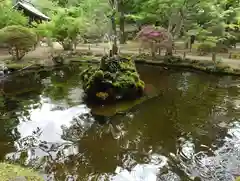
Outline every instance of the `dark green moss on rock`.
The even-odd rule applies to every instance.
[[[121,99],[127,100],[128,99],[135,99],[138,97],[142,96],[144,88],[144,82],[140,78],[133,61],[129,59],[117,56],[115,57],[103,57],[99,67],[91,67],[87,69],[81,73],[81,77],[83,82],[83,88],[86,94],[88,99],[92,101],[104,101],[104,102],[120,100]]]

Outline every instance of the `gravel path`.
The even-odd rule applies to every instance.
[[[106,43],[101,43],[97,44],[81,44],[77,47],[77,51],[85,50],[85,51],[90,49],[90,51],[97,53],[107,53],[109,45]],[[26,56],[26,58],[33,58],[45,60],[49,58],[49,50],[51,50],[47,47],[38,47],[35,51],[29,52]],[[127,44],[121,45],[119,47],[121,53],[132,54],[138,54],[139,52],[137,43],[131,43]],[[221,59],[222,63],[223,63],[230,66],[234,68],[240,68],[240,60],[238,59],[234,59],[224,58],[227,57],[227,54],[223,55],[226,57],[222,58],[221,54],[217,56],[217,59]],[[201,56],[186,54],[186,58],[203,61],[212,61],[210,56]],[[0,50],[0,61],[6,59],[10,58],[7,51],[5,50]],[[60,45],[58,43],[54,43],[54,49],[56,50],[60,50],[62,49]],[[178,51],[178,49],[176,54],[174,55],[183,56],[183,51]],[[240,50],[236,52],[240,53]]]

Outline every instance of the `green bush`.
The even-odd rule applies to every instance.
[[[197,53],[198,51],[199,55],[205,55],[214,51],[215,45],[213,43],[209,42],[202,42],[204,43],[199,44],[197,48]]]
[[[7,45],[9,49],[9,53],[12,55],[14,60],[21,60],[25,55],[25,54],[34,49],[37,43],[37,36],[35,32],[31,29],[20,25],[11,25],[13,26],[8,26],[0,30],[0,43],[2,43]]]
[[[236,59],[240,59],[240,53],[234,53],[236,54],[232,54],[231,58]]]

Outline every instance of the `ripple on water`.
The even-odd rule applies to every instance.
[[[158,178],[159,173],[161,168],[162,168],[165,166],[167,166],[167,158],[163,156],[157,154],[154,154],[150,155],[150,162],[147,164],[136,164],[130,171],[126,169],[119,167],[116,168],[115,173],[116,175],[111,177],[110,180],[113,181],[156,181]]]
[[[191,140],[185,140],[180,147],[179,151],[178,156],[181,162],[182,168],[192,176],[196,176],[201,178],[205,181],[234,181],[236,176],[240,175],[240,126],[239,122],[234,122],[236,123],[232,123],[232,127],[227,131],[230,136],[225,137],[225,141],[223,145],[214,151],[209,148],[208,150],[202,151],[195,153],[194,146],[191,142]]]

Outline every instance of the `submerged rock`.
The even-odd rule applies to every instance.
[[[135,99],[143,95],[144,86],[144,82],[140,78],[133,61],[129,59],[117,56],[115,57],[104,57],[102,58],[100,66],[95,68],[91,67],[87,69],[81,73],[81,77],[83,82],[83,88],[87,96],[90,101],[102,101],[106,102],[119,100],[123,99],[127,100],[130,99]]]

